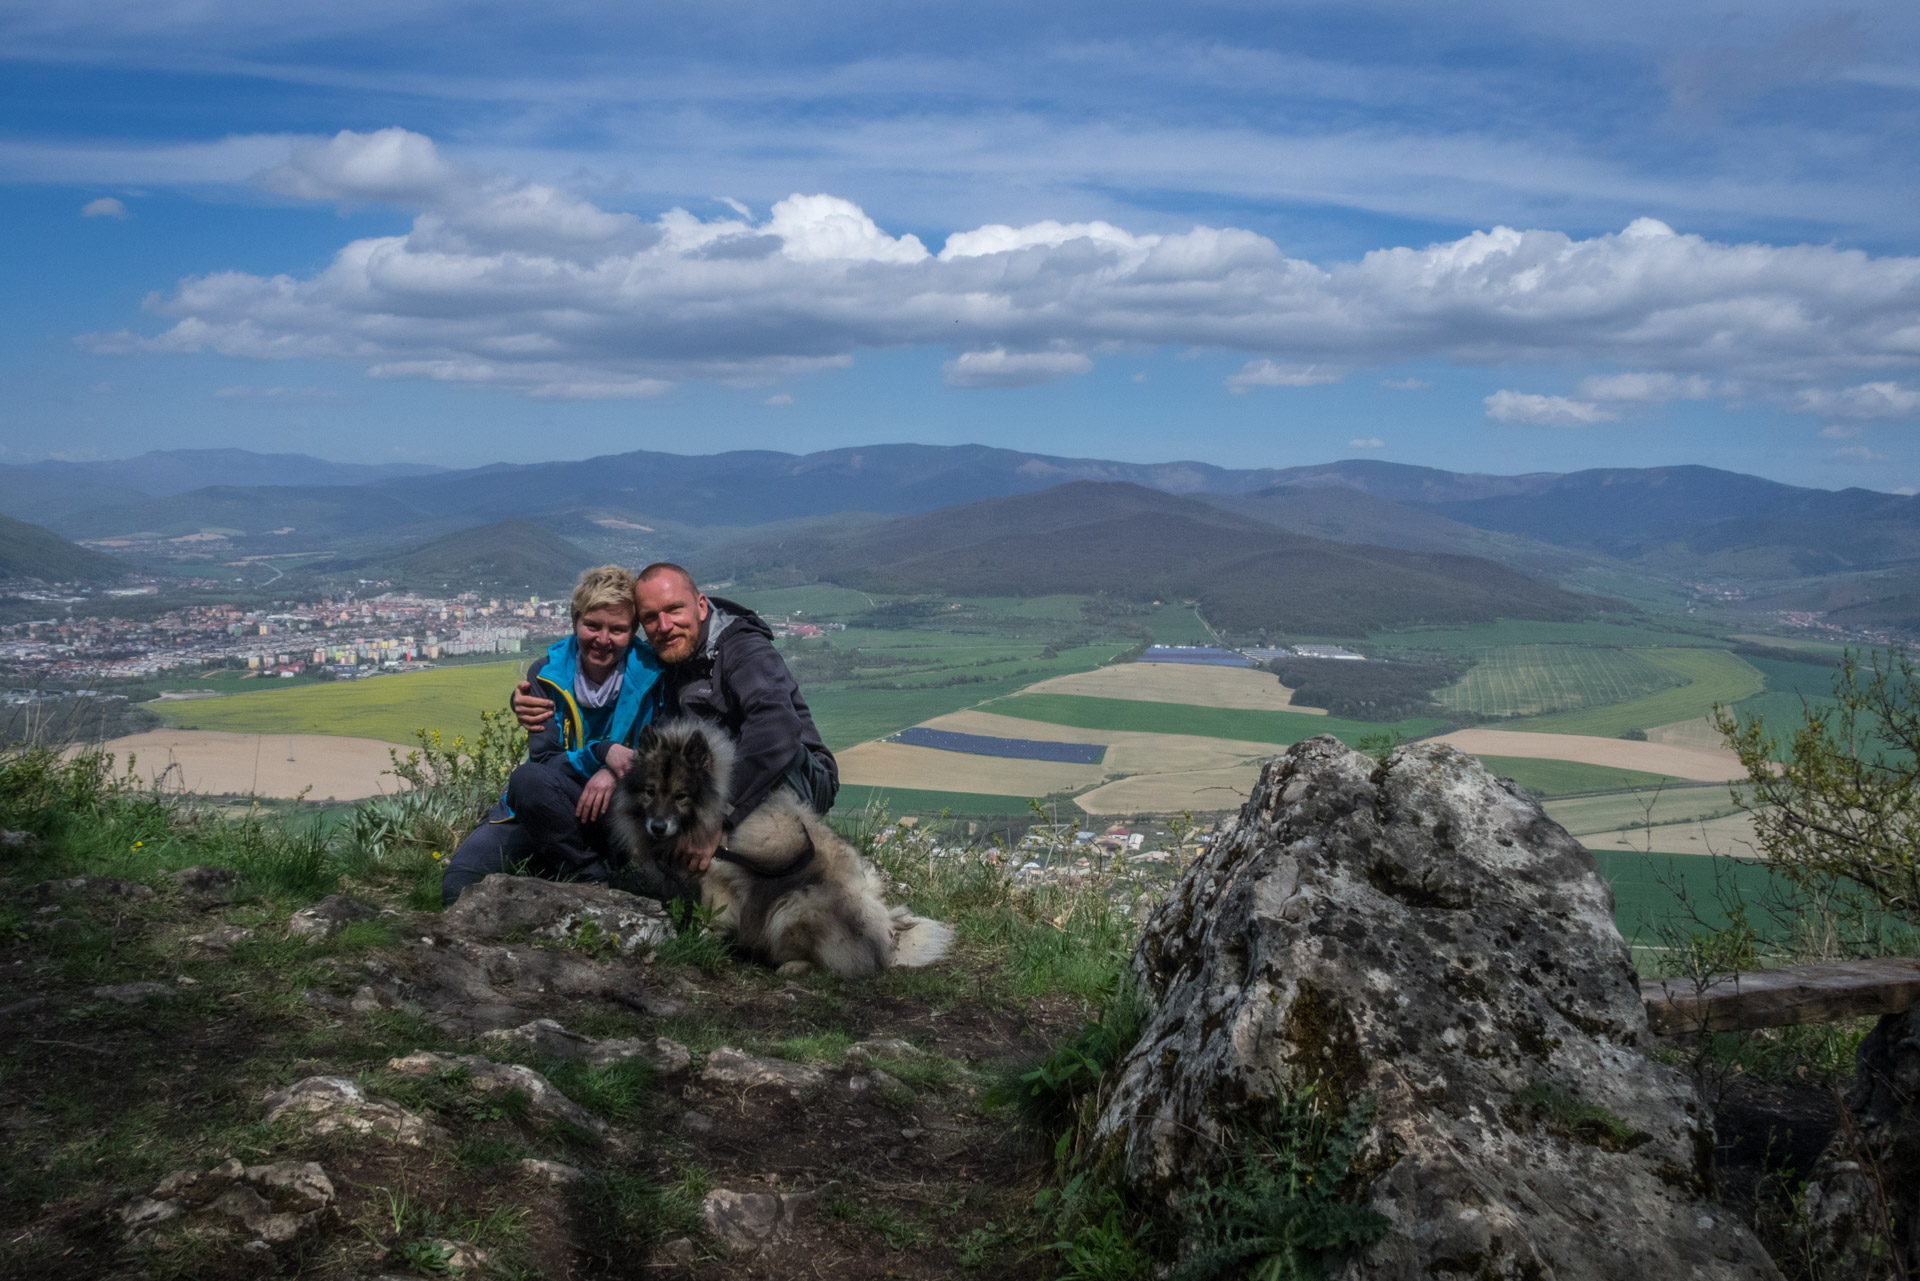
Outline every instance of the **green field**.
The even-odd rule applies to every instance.
[[[738,594],[732,589],[716,589],[716,594],[745,606],[764,616],[786,616],[795,614],[830,621],[845,620],[875,607],[876,599],[861,591],[828,584],[815,584],[805,586],[764,590],[743,588]]]
[[[1713,638],[1651,626],[1603,622],[1562,622],[1503,620],[1491,623],[1445,628],[1429,628],[1373,633],[1368,638],[1377,647],[1449,651],[1469,651],[1516,645],[1567,645],[1627,648],[1662,646],[1720,647],[1726,643]]]
[[[1766,865],[1756,861],[1602,851],[1593,854],[1600,871],[1614,890],[1616,927],[1631,944],[1660,944],[1659,925],[1681,912],[1675,890],[1681,890],[1710,926],[1724,924],[1723,902],[1730,902],[1732,892],[1749,901],[1761,901],[1776,874]],[[1764,922],[1756,916],[1753,923],[1764,928]]]
[[[1496,775],[1509,778],[1543,795],[1552,796],[1626,788],[1658,787],[1666,780],[1660,775],[1632,770],[1612,768],[1582,763],[1489,755],[1478,758]]]
[[[1168,602],[1157,608],[1153,613],[1138,620],[1152,631],[1154,643],[1165,645],[1210,645],[1216,643],[1213,635],[1191,607]]]
[[[1715,705],[1731,705],[1762,692],[1766,682],[1759,670],[1738,656],[1724,650],[1683,648],[1641,650],[1643,657],[1684,681],[1683,685],[1616,704],[1522,719],[1501,728],[1536,732],[1616,737],[1629,730],[1641,730],[1707,715]]]
[[[1644,656],[1644,651],[1565,645],[1515,645],[1495,648],[1476,655],[1476,663],[1458,682],[1437,692],[1434,699],[1450,709],[1482,717],[1505,718],[1616,704],[1682,684],[1682,677]]]
[[[412,746],[416,729],[436,729],[447,735],[472,735],[479,727],[479,712],[505,708],[512,688],[525,669],[521,662],[506,662],[388,675],[281,690],[267,689],[215,699],[145,704],[173,727],[246,733],[318,734],[379,739]]]
[[[1036,694],[1003,698],[980,710],[1035,721],[1087,729],[1188,735],[1287,745],[1321,734],[1331,734],[1350,744],[1388,734],[1411,738],[1436,730],[1440,723],[1426,718],[1387,723],[1372,723],[1295,713],[1221,708],[1068,695]]]
[[[892,814],[937,814],[945,810],[957,815],[1018,816],[1030,814],[1028,798],[999,795],[861,786],[848,784],[840,788],[835,801],[834,814],[842,815],[874,805],[882,805]]]
[[[860,655],[908,662],[905,666],[855,669],[851,675],[832,680],[827,669],[800,659],[794,664],[801,688],[827,745],[836,750],[888,735],[931,718],[999,698],[1048,677],[1093,669],[1125,648],[1121,642],[1070,648],[1043,659],[1033,641],[1007,641],[981,637],[956,637],[924,632],[856,632],[835,633],[834,644],[857,650]]]

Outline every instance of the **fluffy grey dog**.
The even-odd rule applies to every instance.
[[[715,913],[713,923],[742,951],[791,975],[818,969],[844,976],[872,974],[891,966],[926,966],[944,957],[953,936],[949,926],[885,904],[882,874],[786,787],[776,790],[736,827],[708,869],[699,875],[680,872],[669,859],[681,833],[717,831],[730,807],[728,789],[735,748],[722,729],[709,722],[687,717],[648,727],[637,744],[637,757],[620,782],[610,809],[614,831],[636,859],[652,860],[665,874],[697,882],[698,901]]]

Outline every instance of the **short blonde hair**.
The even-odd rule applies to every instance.
[[[597,609],[612,607],[623,608],[630,614],[637,613],[634,591],[634,576],[619,565],[602,565],[583,572],[573,592],[571,604],[571,619],[576,625],[582,616]]]

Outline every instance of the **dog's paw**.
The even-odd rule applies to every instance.
[[[792,960],[781,965],[776,969],[779,975],[790,977],[800,977],[810,974],[814,968],[810,961],[802,960]]]

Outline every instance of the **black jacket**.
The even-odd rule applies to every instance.
[[[812,753],[838,781],[837,766],[822,739],[786,663],[773,645],[771,628],[751,610],[729,601],[709,596],[710,612],[695,656],[665,667],[667,703],[684,713],[717,721],[738,743],[731,780],[732,809],[724,825],[730,830],[774,790],[800,750]]]

